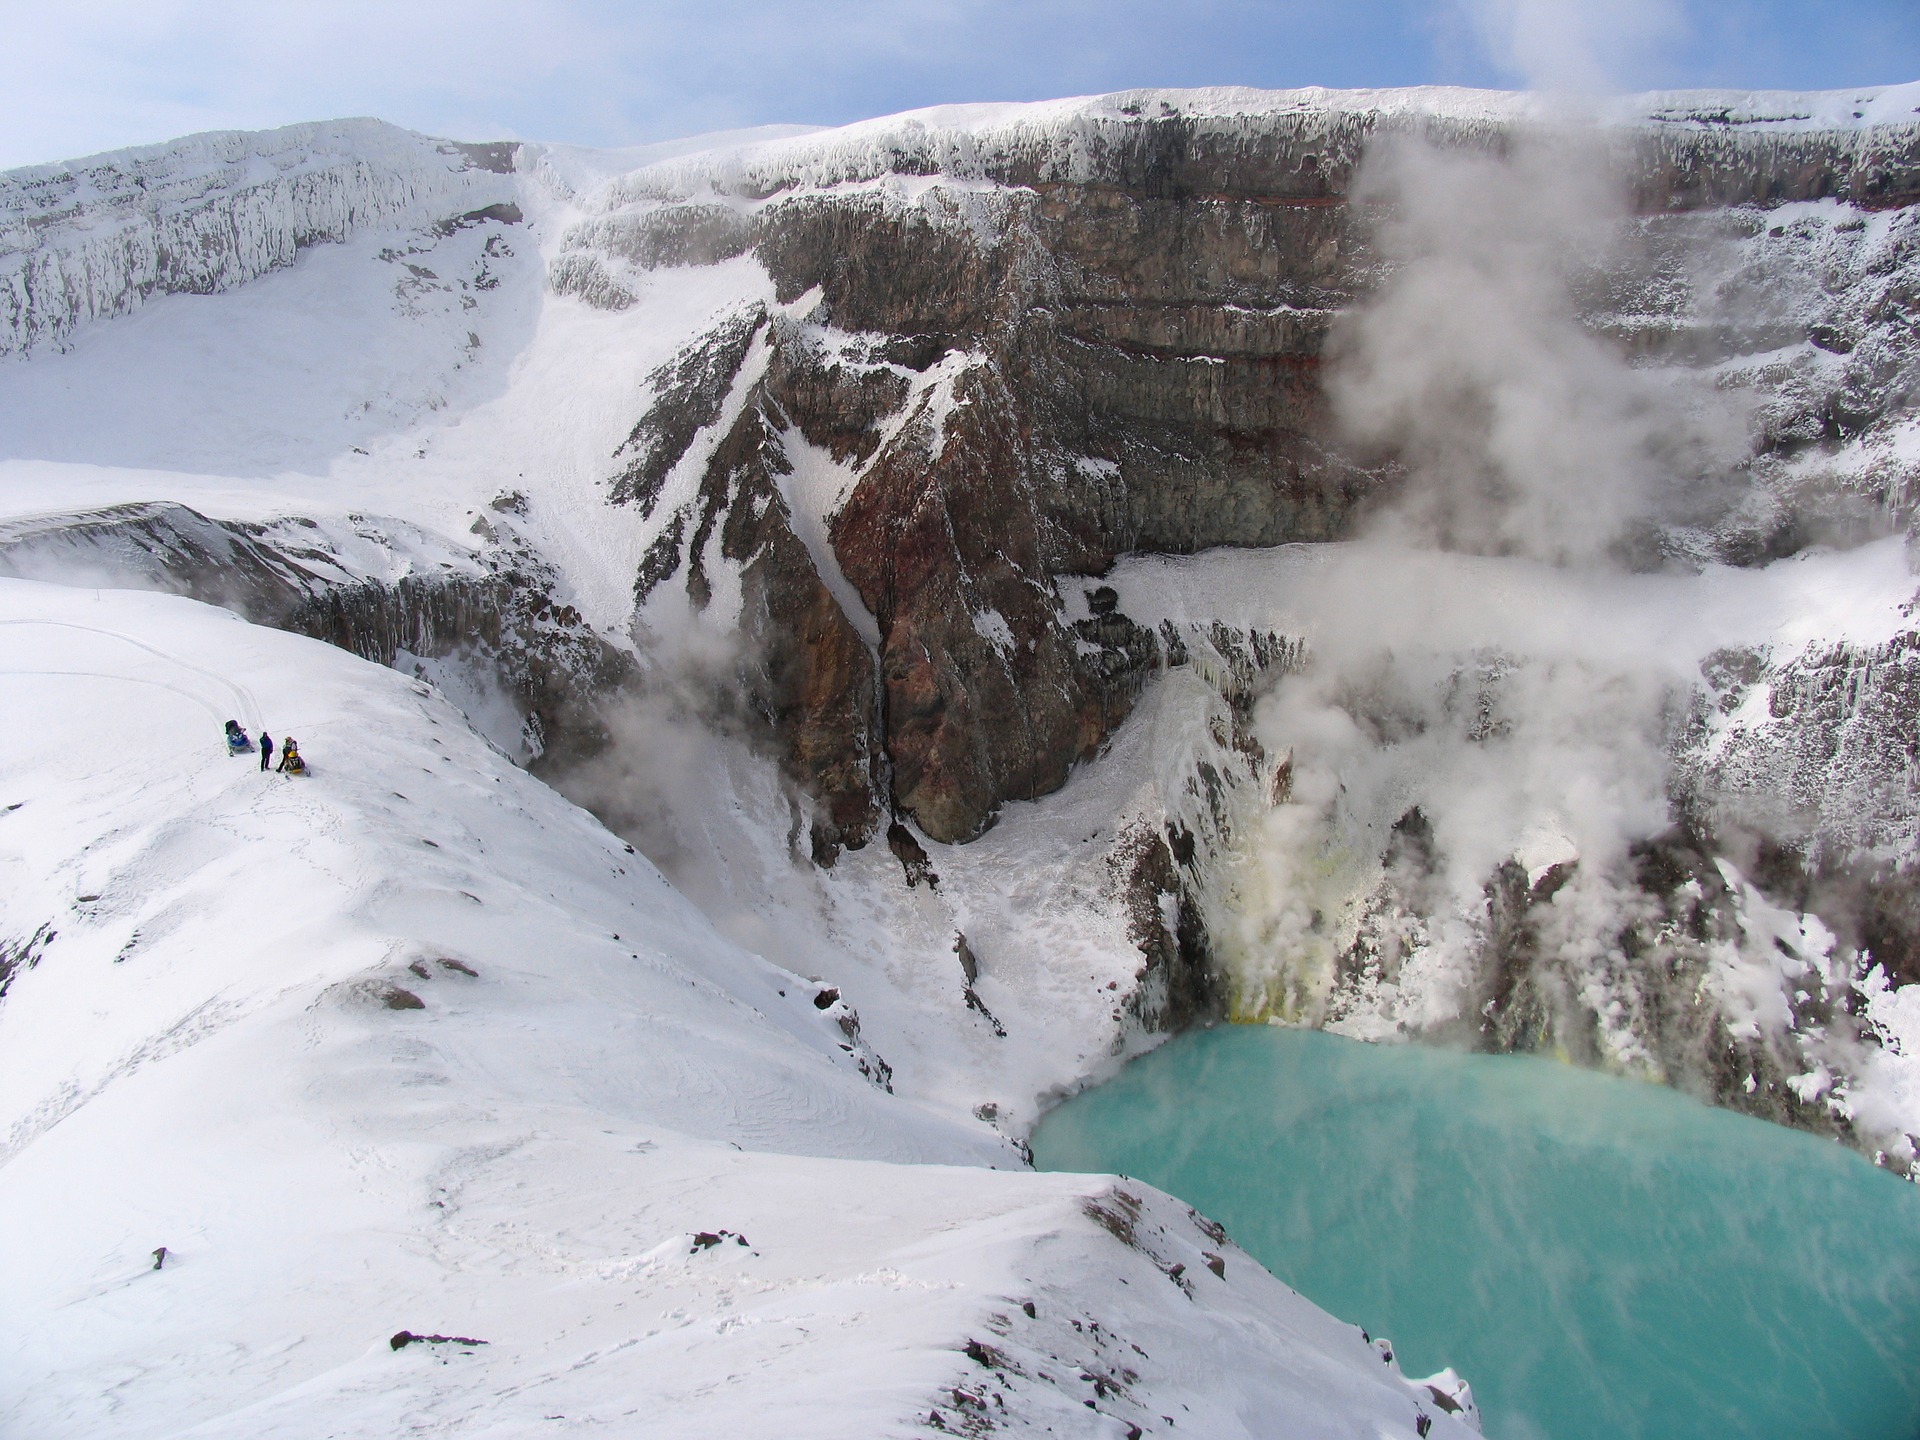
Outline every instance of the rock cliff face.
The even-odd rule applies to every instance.
[[[672,508],[639,580],[642,597],[673,578],[701,601],[707,536],[787,589],[792,603],[755,609],[759,653],[781,657],[760,705],[782,730],[792,771],[823,800],[825,845],[863,842],[883,811],[897,807],[939,841],[977,835],[1006,800],[1048,793],[1125,717],[1157,647],[1118,616],[1090,627],[1080,594],[1122,554],[1337,539],[1396,476],[1390,456],[1364,465],[1341,451],[1319,374],[1330,325],[1379,275],[1367,221],[1347,197],[1367,146],[1396,133],[1489,150],[1506,144],[1520,110],[1422,108],[1400,97],[1179,107],[1164,96],[1103,106],[958,130],[881,123],[825,140],[646,170],[611,189],[604,215],[575,229],[553,271],[556,286],[615,307],[655,270],[754,257],[772,279],[777,304],[730,312],[655,381],[612,493],[650,511],[679,467],[700,472],[697,497]],[[1892,229],[1845,218],[1905,206],[1920,196],[1920,126],[1905,122],[1835,130],[1683,100],[1612,132],[1612,159],[1644,217],[1630,263],[1588,279],[1590,323],[1643,354],[1736,368],[1771,407],[1755,485],[1739,518],[1689,542],[1709,558],[1763,559],[1844,525],[1883,525],[1887,497],[1808,477],[1807,447],[1860,434],[1907,402],[1915,370],[1901,255],[1913,244],[1906,210]],[[766,479],[743,483],[743,455],[774,471],[797,443],[826,452],[840,471],[807,547]],[[1694,260],[1733,231],[1746,239],[1737,264],[1705,279]],[[876,622],[875,682],[851,654],[860,607]],[[1855,208],[1769,224],[1779,207],[1822,198]],[[1843,366],[1782,360],[1783,347],[1811,337]],[[722,513],[744,503],[756,519],[727,530]]]
[[[748,606],[762,672],[750,682],[793,776],[818,799],[813,854],[825,863],[899,815],[937,842],[975,837],[1008,801],[1046,794],[1103,745],[1158,668],[1190,669],[1218,698],[1208,739],[1168,773],[1166,825],[1135,827],[1114,850],[1146,967],[1131,1001],[1138,1024],[1174,1028],[1225,1007],[1369,1029],[1411,956],[1438,948],[1450,905],[1426,815],[1400,817],[1332,973],[1312,995],[1248,991],[1220,954],[1238,926],[1233,853],[1289,795],[1288,763],[1253,740],[1253,703],[1309,657],[1297,638],[1220,625],[1141,627],[1099,582],[1122,557],[1346,538],[1403,480],[1393,454],[1355,454],[1335,428],[1322,372],[1331,332],[1386,274],[1369,213],[1349,200],[1367,149],[1390,134],[1497,152],[1526,117],[1441,104],[1179,105],[1157,97],[955,129],[897,125],[644,172],[611,188],[604,212],[565,240],[554,283],[613,307],[681,267],[756,261],[772,293],[726,313],[660,373],[614,477],[613,498],[662,515],[639,591],[709,600],[715,556],[741,565],[753,595],[778,576],[787,600]],[[1674,703],[1671,830],[1641,842],[1586,931],[1565,933],[1597,882],[1574,867],[1497,866],[1452,932],[1460,978],[1442,1020],[1388,1019],[1386,1029],[1500,1050],[1546,1050],[1680,1084],[1718,1103],[1841,1137],[1900,1166],[1913,1153],[1898,1121],[1869,1102],[1887,988],[1920,977],[1908,635],[1878,648],[1726,656]],[[1920,123],[1904,111],[1852,126],[1682,97],[1605,133],[1630,214],[1611,253],[1570,275],[1582,323],[1643,366],[1712,377],[1753,416],[1747,449],[1645,540],[1645,565],[1748,564],[1897,533],[1913,522],[1920,463],[1910,427],[1920,387]],[[1779,993],[1780,1005],[1756,1019],[1750,996]]]

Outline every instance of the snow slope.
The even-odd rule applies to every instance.
[[[1062,1434],[1399,1435],[1433,1412],[1437,1435],[1462,1429],[1368,1346],[1145,1186],[990,1169],[1013,1156],[992,1134],[887,1093],[860,1072],[843,1001],[819,1009],[820,986],[729,942],[622,842],[489,749],[431,689],[331,648],[174,597],[0,580],[0,929],[8,973],[0,1013],[0,1231],[12,1238],[0,1279],[0,1429],[40,1437],[600,1433],[675,1436],[902,1434],[977,1423]],[[292,781],[225,754],[218,730],[227,717],[295,732],[316,773]],[[392,1346],[400,1331],[454,1339]]]

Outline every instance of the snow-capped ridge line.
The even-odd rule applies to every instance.
[[[1580,112],[1539,93],[1442,86],[1338,90],[1321,87],[1275,90],[1225,86],[1190,89],[1139,89],[1046,101],[942,105],[912,110],[812,133],[688,150],[637,169],[599,189],[596,203],[610,210],[645,199],[693,197],[707,191],[761,196],[786,188],[823,188],[899,175],[931,173],[958,180],[1007,178],[1001,172],[1030,170],[1041,180],[1068,183],[1091,180],[1130,130],[1175,120],[1222,139],[1246,138],[1291,120],[1306,138],[1346,148],[1383,129],[1419,129],[1467,138],[1526,124],[1553,126],[1584,116],[1617,133],[1653,137],[1691,131],[1760,140],[1836,131],[1855,151],[1920,138],[1920,82],[1819,92],[1706,90],[1656,91],[1593,102]]]
[[[1172,121],[1235,153],[1289,130],[1276,154],[1253,166],[1248,183],[1325,189],[1377,133],[1407,128],[1457,142],[1489,141],[1513,126],[1554,123],[1563,112],[1549,99],[1529,93],[1428,86],[1369,90],[1144,89],[1049,101],[938,106],[821,130],[769,126],[605,153],[573,147],[442,141],[371,118],[308,122],[260,132],[219,131],[0,173],[0,358],[64,346],[91,321],[130,313],[155,294],[221,292],[291,263],[300,248],[376,226],[426,222],[518,198],[523,188],[504,178],[524,158],[535,188],[602,214],[640,203],[703,196],[765,198],[777,193],[915,177],[1000,184],[1086,183],[1123,169],[1142,132]],[[1661,91],[1600,102],[1590,114],[1615,133],[1653,144],[1805,145],[1824,135],[1850,184],[1889,158],[1903,174],[1920,161],[1920,82],[1826,92]],[[1298,174],[1281,161],[1316,159]]]

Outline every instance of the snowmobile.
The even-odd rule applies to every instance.
[[[302,777],[310,774],[309,768],[297,748],[297,742],[290,739],[284,742],[280,761],[277,767],[278,771],[291,776]]]
[[[230,719],[225,726],[225,736],[229,757],[254,752],[255,748],[254,743],[244,728]]]

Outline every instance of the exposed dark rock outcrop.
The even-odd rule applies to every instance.
[[[695,496],[676,511],[640,575],[635,598],[643,604],[657,585],[680,573],[694,608],[705,609],[712,596],[711,559],[738,567],[741,591],[741,718],[763,728],[791,776],[819,800],[811,845],[815,856],[829,860],[840,846],[866,844],[882,812],[876,776],[877,755],[874,659],[858,631],[825,583],[805,543],[798,537],[780,481],[794,470],[784,445],[789,427],[768,397],[758,394],[746,404],[705,465]],[[657,436],[691,434],[675,416],[661,416],[635,431],[644,456],[663,456]],[[734,341],[735,363],[764,317],[743,322]],[[636,464],[641,485],[654,468],[662,475],[680,456]],[[721,374],[701,360],[693,361],[704,380]],[[723,393],[731,374],[712,382]],[[658,499],[658,483],[645,493]]]
[[[1496,867],[1485,883],[1483,907],[1448,938],[1471,977],[1452,1020],[1406,1026],[1406,1035],[1498,1053],[1540,1053],[1669,1083],[1714,1104],[1869,1146],[1881,1136],[1855,1136],[1848,1109],[1817,1076],[1860,1037],[1853,986],[1869,963],[1848,945],[1821,950],[1754,923],[1748,909],[1760,900],[1715,864],[1716,841],[1680,827],[1634,846],[1629,872],[1604,890],[1608,901],[1581,912],[1589,929],[1576,934],[1555,897],[1580,878],[1577,862],[1555,865],[1532,877],[1511,859]],[[1415,809],[1394,827],[1380,881],[1336,967],[1328,1018],[1336,1022],[1367,1011],[1414,953],[1435,943],[1447,906],[1425,817]],[[1721,988],[1729,958],[1745,950],[1758,969],[1783,968],[1794,980],[1791,1024],[1779,1027],[1746,1022]]]
[[[1093,187],[992,198],[987,233],[873,198],[799,197],[762,212],[757,245],[784,298],[818,290],[831,325],[769,325],[770,359],[748,402],[859,471],[829,529],[835,560],[879,625],[884,739],[896,802],[937,840],[965,839],[986,825],[1002,802],[1054,790],[1128,712],[1155,645],[1120,615],[1069,622],[1055,577],[1104,571],[1119,553],[1331,537],[1374,480],[1331,456],[1314,368],[1331,305],[1341,299],[1335,212],[1310,206],[1311,234],[1264,204],[1126,195]],[[623,452],[613,494],[648,509],[702,427],[714,424],[763,320],[757,310],[727,319],[653,379],[655,399]],[[640,578],[645,592],[685,564],[696,592],[703,527],[692,515],[671,517]],[[725,441],[706,469],[731,462]]]
[[[1131,704],[1131,688],[1111,685],[1081,661],[1073,632],[1061,620],[1041,507],[1019,447],[1018,401],[1001,378],[982,366],[957,377],[943,433],[925,415],[912,422],[877,456],[834,521],[831,534],[846,575],[881,623],[888,751],[893,763],[894,797],[937,840],[965,839],[979,831],[1004,799],[1036,796],[1059,788],[1073,762],[1090,754]]]
[[[1168,838],[1141,824],[1124,833],[1109,859],[1127,906],[1128,935],[1145,960],[1126,1003],[1132,1020],[1147,1032],[1176,1032],[1225,1015],[1228,985],[1213,957],[1202,910]]]
[[[1776,846],[1802,855],[1812,869],[1854,856],[1893,865],[1920,861],[1920,818],[1913,801],[1920,774],[1920,633],[1905,632],[1880,645],[1826,644],[1780,659],[1755,650],[1722,652],[1711,658],[1679,748],[1679,784],[1704,828],[1733,837],[1743,832],[1766,837]]]
[[[22,972],[36,968],[59,933],[50,922],[45,922],[25,936],[0,939],[0,1000],[4,1000],[11,985]]]
[[[764,306],[748,306],[711,328],[699,340],[648,378],[656,398],[613,458],[627,462],[612,484],[608,497],[616,503],[633,502],[648,516],[653,513],[669,471],[681,460],[701,430],[715,424],[752,341],[767,320]]]

